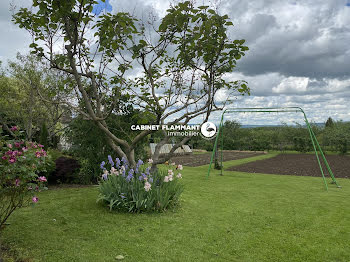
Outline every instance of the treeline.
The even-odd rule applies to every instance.
[[[268,127],[244,128],[236,121],[225,121],[223,128],[223,150],[239,150],[262,151],[276,150],[281,152],[288,151],[308,152],[313,150],[312,142],[311,142],[308,129],[303,125],[298,124],[294,126],[285,124],[280,126]],[[349,150],[350,144],[350,122],[334,121],[330,117],[323,126],[311,124],[312,129],[316,136],[323,150],[345,154]],[[193,138],[191,143],[192,143],[193,148],[209,150],[210,152],[213,148],[214,140],[205,140],[200,137],[198,138]],[[221,147],[221,140],[219,144]]]

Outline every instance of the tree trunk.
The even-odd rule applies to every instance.
[[[27,140],[30,141],[32,140],[32,130],[33,114],[34,100],[35,102],[34,95],[34,90],[31,86],[30,97],[29,96],[28,110],[28,120],[26,130],[27,136]]]

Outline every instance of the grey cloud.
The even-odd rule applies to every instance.
[[[323,122],[330,116],[338,120],[350,120],[350,107],[349,103],[350,95],[350,28],[350,7],[345,7],[346,1],[322,0],[289,0],[285,1],[273,0],[261,0],[249,1],[234,0],[230,1],[222,1],[218,8],[221,14],[228,13],[235,25],[230,32],[231,36],[238,39],[245,38],[250,49],[245,57],[238,61],[238,70],[226,77],[235,80],[242,79],[248,81],[252,95],[248,97],[237,96],[233,107],[296,106],[303,107],[311,121],[318,122]],[[9,2],[0,11],[0,34],[7,37],[0,44],[0,59],[5,60],[14,57],[17,51],[26,52],[30,39],[29,35],[10,22]],[[122,11],[131,13],[146,22],[152,13],[156,19],[163,16],[169,5],[169,1],[147,0],[110,0],[114,12]],[[302,116],[291,114],[264,114],[258,115],[246,114],[231,117],[238,117],[244,124],[279,124],[283,122],[290,123],[294,121],[302,123]],[[296,89],[293,82],[283,88],[289,81],[302,81],[298,78],[307,78],[307,86]],[[18,6],[28,4],[28,0],[16,0],[14,4]],[[212,116],[213,121],[219,118],[220,112],[215,112]],[[139,70],[136,66],[134,71],[129,73],[136,74]],[[209,0],[199,3],[208,4]]]
[[[240,71],[247,75],[265,74],[271,72],[276,72],[288,76],[303,76],[315,78],[324,77],[341,77],[349,75],[350,61],[350,56],[348,44],[350,40],[350,26],[345,20],[344,10],[350,9],[338,1],[309,1],[297,2],[294,8],[290,3],[282,1],[255,1],[251,3],[243,3],[232,1],[224,7],[232,16],[236,27],[232,32],[236,38],[246,38],[250,50],[247,54],[239,63],[238,67]],[[244,13],[236,13],[240,8],[246,9]],[[294,16],[300,13],[299,17]]]

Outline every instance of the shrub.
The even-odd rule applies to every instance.
[[[28,204],[31,202],[35,203],[39,200],[35,195],[36,192],[47,188],[43,186],[47,180],[45,176],[39,176],[38,173],[46,171],[46,162],[49,158],[42,145],[17,139],[20,134],[18,128],[15,126],[11,128],[15,135],[15,139],[11,140],[2,136],[2,131],[0,130],[0,201],[0,228],[6,221],[11,214],[18,208]]]
[[[78,174],[77,176],[80,166],[79,161],[76,160],[76,159],[64,156],[58,157],[55,162],[56,166],[56,167],[54,171],[50,176],[50,181],[62,183],[79,183],[78,178]]]
[[[80,167],[77,179],[79,184],[88,184],[95,183],[97,182],[95,176],[94,172],[90,167],[90,161],[87,159],[80,159]]]
[[[113,149],[109,145],[106,137],[96,125],[93,121],[86,120],[78,116],[69,123],[69,128],[65,130],[65,135],[71,145],[70,152],[83,163],[84,167],[91,173],[91,182],[96,183],[99,177],[100,172],[99,167],[99,163],[104,160]],[[131,106],[127,108],[123,108],[123,113],[119,115],[112,114],[105,120],[108,126],[113,130],[113,134],[119,137],[123,137],[129,141],[132,136],[136,136],[138,132],[129,133],[131,124],[146,124],[148,120],[147,121],[146,113],[132,108]],[[135,149],[135,158],[146,159],[147,152],[145,149],[146,145],[148,148],[148,137],[144,137],[141,141],[138,142]]]
[[[99,186],[100,193],[97,201],[100,201],[108,205],[109,209],[134,213],[155,211],[160,212],[174,207],[178,204],[180,196],[183,190],[183,186],[179,181],[182,177],[178,170],[183,170],[181,165],[176,166],[173,163],[168,170],[162,170],[158,169],[156,172],[150,173],[150,166],[144,165],[140,159],[135,169],[129,168],[125,158],[121,161],[117,158],[114,163],[110,155],[108,163],[102,162],[101,165],[103,172]]]

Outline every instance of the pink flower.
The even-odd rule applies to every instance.
[[[22,151],[24,152],[28,151],[28,148],[26,147],[22,147]]]
[[[17,131],[18,129],[18,127],[17,126],[13,126],[9,129],[12,131]]]
[[[2,155],[2,159],[5,160],[8,158],[4,155],[3,157]]]
[[[35,153],[36,157],[39,158],[41,157],[41,153],[38,151],[36,152]]]
[[[147,193],[149,190],[151,190],[151,184],[149,182],[145,182],[144,188]]]
[[[164,177],[164,182],[169,182],[169,177],[167,176]]]
[[[15,186],[18,187],[20,186],[20,179],[17,178],[15,181]]]
[[[43,149],[41,149],[40,152],[42,156],[46,156],[47,154],[45,150]]]
[[[169,175],[169,181],[173,181],[173,175]]]
[[[182,177],[181,173],[178,173],[178,175],[176,177],[180,179],[181,177],[182,179]]]
[[[44,145],[40,144],[37,145],[42,148],[44,147]]]
[[[19,148],[20,147],[20,143],[19,142],[15,142],[15,147]]]
[[[11,157],[8,161],[10,162],[8,163],[12,163],[11,164],[16,162],[16,158],[15,157]]]
[[[168,171],[168,175],[173,175],[173,173],[174,175],[173,170],[169,169]]]
[[[34,196],[33,198],[32,196],[32,201],[33,203],[37,203],[39,199],[37,198],[39,197]]]
[[[176,165],[174,161],[173,163],[170,164],[173,166],[175,166]]]
[[[180,163],[177,167],[178,170],[183,170],[183,167]]]
[[[12,149],[12,144],[8,144],[7,147],[11,149]]]
[[[153,159],[148,159],[148,164],[152,164],[153,163]]]
[[[44,176],[39,176],[38,179],[40,182],[47,182],[47,178]]]

